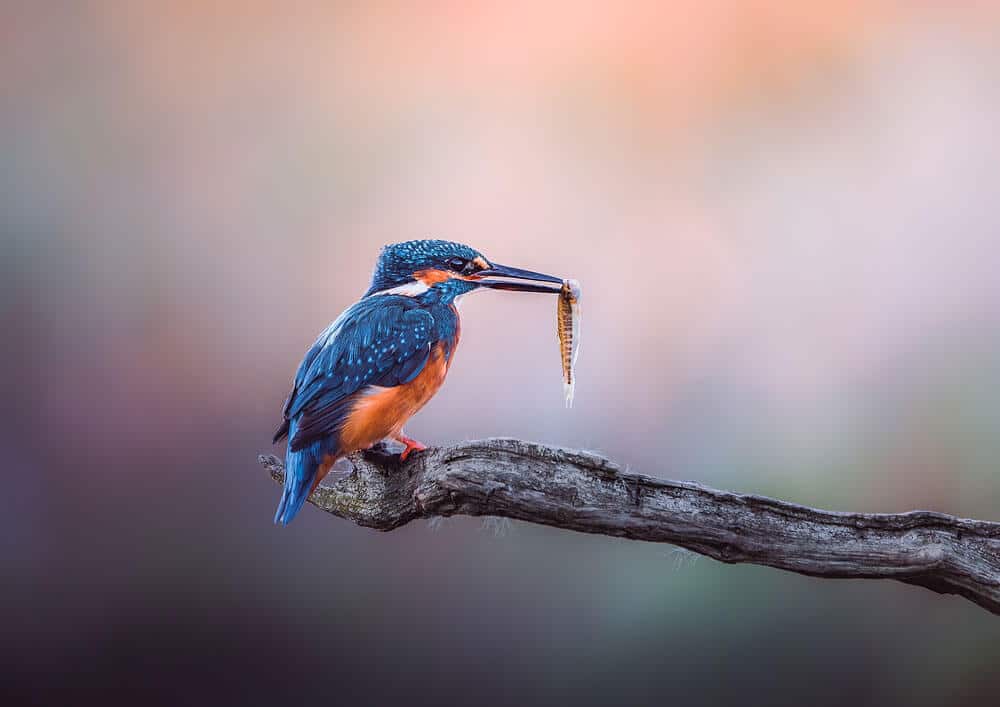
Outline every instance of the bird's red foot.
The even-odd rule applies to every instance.
[[[400,435],[395,439],[404,444],[406,448],[400,453],[400,459],[405,462],[413,451],[422,451],[428,448],[422,443],[404,435]]]

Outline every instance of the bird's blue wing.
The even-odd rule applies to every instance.
[[[434,317],[412,299],[404,296],[380,295],[363,299],[344,312],[320,337],[307,353],[298,370],[293,390],[286,403],[283,422],[275,437],[276,442],[288,433],[290,421],[296,421],[290,445],[291,450],[296,451],[317,440],[339,432],[357,392],[369,386],[392,387],[410,382],[424,369],[435,335]]]

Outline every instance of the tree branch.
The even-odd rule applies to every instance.
[[[694,483],[662,480],[624,472],[614,463],[598,455],[510,439],[488,439],[414,453],[405,464],[383,447],[350,457],[354,470],[311,494],[310,502],[323,510],[364,526],[388,532],[418,518],[458,515],[499,516],[571,530],[646,541],[671,543],[727,563],[747,562],[824,578],[890,578],[943,593],[958,594],[995,614],[1000,614],[1000,523],[964,519],[925,510],[891,515],[831,512],[764,497],[720,491]],[[259,460],[279,483],[283,481],[284,464],[272,455],[260,455]]]

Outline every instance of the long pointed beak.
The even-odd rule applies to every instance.
[[[476,273],[476,278],[479,285],[493,289],[524,292],[547,293],[557,294],[561,292],[562,280],[553,276],[497,264],[493,264],[490,268]],[[532,284],[526,281],[555,283],[559,286]],[[504,279],[491,279],[493,278],[506,278]]]

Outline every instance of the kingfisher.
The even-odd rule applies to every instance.
[[[560,294],[562,280],[553,276],[494,263],[470,246],[442,240],[416,240],[384,246],[380,254],[367,292],[322,332],[300,363],[273,442],[287,438],[284,486],[274,519],[276,524],[288,525],[339,458],[369,448],[386,438],[403,443],[402,461],[426,446],[404,434],[403,425],[433,397],[445,380],[460,338],[459,299],[472,292],[483,289]]]

